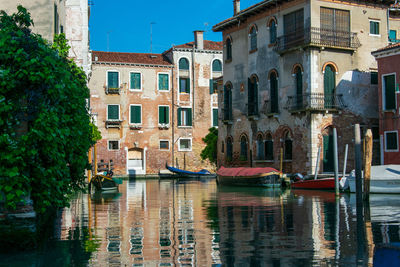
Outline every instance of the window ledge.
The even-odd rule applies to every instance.
[[[233,124],[233,120],[223,120],[224,125],[225,124],[229,124],[232,125]]]
[[[259,50],[256,48],[254,49],[249,51],[249,55],[250,54],[257,52]]]
[[[134,92],[141,92],[144,90],[140,89],[129,89],[129,91]]]
[[[275,161],[273,160],[254,160],[255,163],[272,163]]]
[[[160,124],[157,126],[161,129],[166,129],[170,128],[170,125],[168,124]]]
[[[394,109],[391,109],[387,110],[382,110],[383,113],[396,113],[396,110]]]
[[[178,128],[187,129],[189,129],[193,127],[191,126],[178,126]]]
[[[142,125],[140,124],[131,124],[129,125],[130,129],[141,129],[142,127]]]

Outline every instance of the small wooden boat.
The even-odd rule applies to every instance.
[[[203,169],[197,172],[188,171],[173,167],[169,166],[166,162],[166,168],[176,176],[184,178],[197,178],[201,177],[214,176],[207,170]]]
[[[281,178],[282,174],[277,170],[273,168],[265,167],[259,167],[255,168],[247,167],[243,167],[229,168],[221,167],[217,172],[217,181],[219,184],[223,184],[241,186],[250,186],[273,187],[281,187]]]
[[[89,187],[90,189],[93,185],[97,192],[98,191],[114,191],[118,190],[118,185],[122,183],[123,182],[119,179],[114,178],[108,175],[97,174],[90,182]]]
[[[291,188],[300,189],[307,189],[326,190],[334,190],[335,188],[335,178],[331,177],[329,178],[314,179],[306,180],[302,180],[294,182],[291,183]]]

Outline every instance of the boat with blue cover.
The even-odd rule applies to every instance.
[[[207,170],[203,169],[197,172],[190,171],[186,170],[184,170],[170,166],[166,163],[166,168],[176,176],[182,178],[196,178],[207,177],[211,177],[216,176]]]

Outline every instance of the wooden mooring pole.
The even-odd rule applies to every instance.
[[[338,196],[339,194],[339,180],[338,161],[338,154],[337,134],[337,130],[335,127],[333,130],[333,141],[334,159],[334,168],[335,186],[335,195]]]
[[[356,190],[356,199],[357,207],[362,205],[362,182],[361,161],[362,157],[361,152],[361,146],[360,129],[360,125],[356,124],[354,129],[355,131],[355,162]]]
[[[372,156],[372,147],[373,143],[372,136],[372,132],[369,128],[366,132],[364,139],[365,143],[364,149],[364,196],[363,194],[364,200],[368,200],[369,199],[370,185],[371,172]]]
[[[88,161],[91,167],[90,168],[87,172],[88,174],[88,183],[90,183],[92,175],[93,164],[92,159],[92,146],[89,150],[88,155]]]
[[[280,173],[284,172],[283,171],[283,149],[281,146],[280,151]]]
[[[348,144],[346,144],[345,149],[344,163],[343,166],[343,176],[341,177],[345,177],[346,171],[347,162],[348,150]]]

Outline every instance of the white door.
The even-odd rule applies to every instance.
[[[136,175],[141,174],[139,175],[146,174],[146,173],[144,161],[144,150],[140,148],[133,148],[128,150],[127,167],[129,176],[130,175]]]

